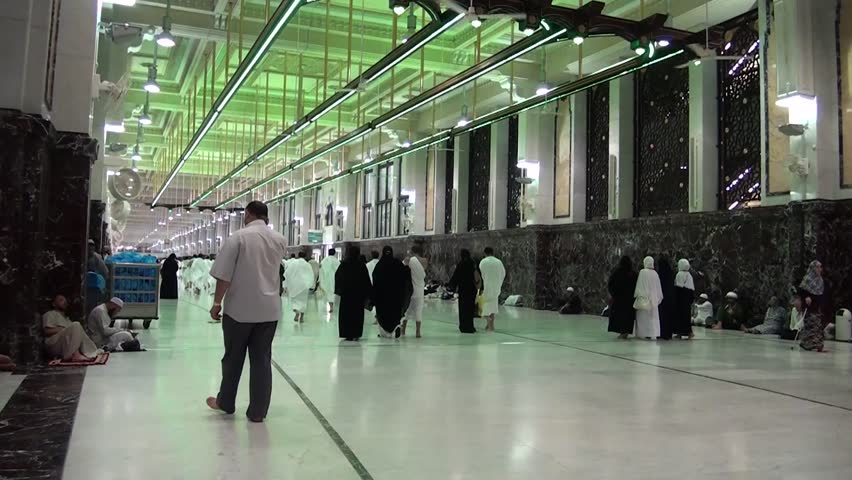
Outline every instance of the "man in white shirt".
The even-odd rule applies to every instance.
[[[371,260],[366,264],[368,272],[370,277],[372,283],[373,272],[375,268],[379,261],[380,255],[379,251],[371,251]]]
[[[413,319],[416,323],[416,338],[421,338],[421,333],[422,313],[424,304],[425,280],[425,270],[424,266],[426,261],[422,256],[422,249],[419,245],[415,245],[411,249],[412,256],[408,260],[408,266],[411,273],[412,287],[413,291],[408,309],[405,314],[405,319],[402,324],[402,335],[405,335],[407,324],[409,319]]]
[[[92,340],[98,347],[106,349],[108,351],[120,351],[123,349],[122,344],[133,341],[135,337],[135,333],[131,331],[108,326],[114,322],[114,317],[120,312],[125,303],[118,297],[113,297],[112,299],[94,308],[87,318],[87,326]]]
[[[479,268],[483,284],[483,301],[481,316],[487,319],[486,331],[494,331],[495,316],[499,308],[499,297],[506,274],[504,266],[502,262],[494,256],[494,250],[490,247],[486,247],[484,251],[485,257],[480,261]]]
[[[263,202],[252,201],[245,208],[245,227],[235,233],[225,241],[210,272],[216,283],[213,306],[210,311],[211,318],[215,320],[223,319],[222,325],[225,345],[225,353],[222,359],[222,380],[217,397],[208,397],[207,404],[210,408],[230,414],[234,414],[236,396],[247,350],[250,358],[250,403],[246,414],[251,422],[262,422],[267,414],[270,402],[272,386],[271,348],[278,321],[282,315],[279,293],[279,266],[286,253],[286,241],[284,237],[268,228],[268,208]],[[222,303],[224,298],[224,313]]]

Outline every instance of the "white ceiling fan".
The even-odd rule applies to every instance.
[[[698,66],[704,61],[723,61],[740,60],[741,57],[737,56],[730,56],[718,55],[709,45],[709,0],[705,2],[705,44],[688,44],[687,47],[695,54],[697,58],[689,61],[677,66],[676,68],[686,68],[692,65]]]

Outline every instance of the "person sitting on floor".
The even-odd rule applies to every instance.
[[[734,292],[728,292],[726,295],[726,304],[718,310],[713,324],[711,329],[721,329],[745,331],[747,328],[745,324],[745,313],[743,308],[738,301],[738,295]]]
[[[11,358],[5,355],[0,354],[0,371],[10,371],[8,372],[14,371],[16,367],[15,363],[12,362]]]
[[[748,329],[746,333],[771,335],[774,334],[780,334],[784,327],[788,317],[786,309],[782,307],[780,301],[777,297],[773,296],[769,302],[769,306],[765,315],[764,322],[758,326]]]
[[[702,293],[693,305],[692,314],[692,324],[698,326],[705,326],[712,323],[714,315],[713,312],[713,306],[709,299],[708,295],[706,293]]]
[[[559,314],[582,314],[582,302],[579,296],[575,291],[573,287],[568,287],[566,291],[567,295],[565,301],[559,310]]]
[[[53,309],[45,313],[42,318],[42,322],[45,336],[45,349],[52,358],[60,358],[64,360],[77,362],[90,361],[102,352],[88,336],[80,323],[71,321],[66,314],[68,304],[66,297],[57,294],[53,301]]]
[[[132,331],[111,327],[110,326],[114,321],[115,316],[120,312],[123,307],[124,303],[121,299],[115,297],[98,306],[92,310],[87,319],[87,327],[92,336],[92,340],[100,347],[108,351],[123,351],[122,345],[128,342],[133,342],[136,334]],[[131,348],[136,351],[139,348]]]

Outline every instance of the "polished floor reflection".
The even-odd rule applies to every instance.
[[[852,393],[852,345],[829,343],[830,355],[801,352],[778,340],[702,330],[694,342],[615,341],[601,318],[560,316],[526,309],[504,309],[494,333],[463,336],[454,328],[454,304],[435,301],[426,305],[423,339],[382,340],[375,337],[374,326],[360,343],[342,345],[337,338],[337,321],[312,310],[303,325],[282,321],[274,347],[275,372],[272,410],[265,425],[250,424],[244,417],[247,389],[241,389],[239,414],[228,418],[206,410],[203,398],[216,392],[221,351],[221,327],[207,323],[206,309],[198,300],[163,304],[162,319],[141,335],[149,352],[113,355],[107,366],[89,368],[83,386],[63,479],[125,479],[443,479],[771,479],[852,479]]]

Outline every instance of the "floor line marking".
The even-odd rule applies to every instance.
[[[361,480],[373,480],[372,476],[360,461],[357,456],[325,417],[313,403],[304,392],[276,361],[272,360],[273,365],[279,373],[288,383],[301,399],[319,422],[354,469],[359,476]]]
[[[823,406],[835,408],[848,412],[852,412],[852,408],[800,396],[736,381],[690,371],[629,358],[614,354],[610,354],[563,343],[537,339],[521,335],[508,333],[500,331],[495,331],[495,333],[536,342],[558,346],[598,355],[662,369],[666,370],[739,386],[758,390]]]

